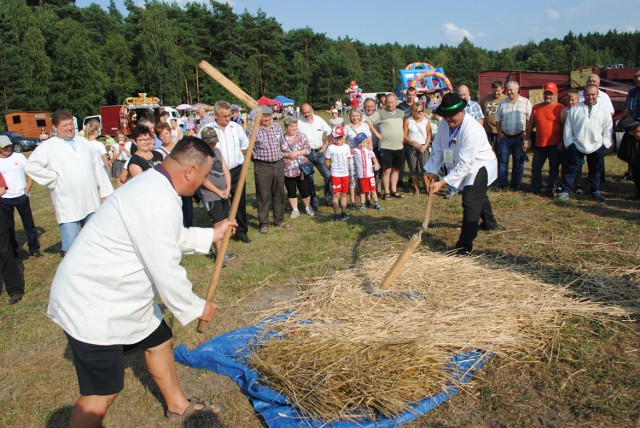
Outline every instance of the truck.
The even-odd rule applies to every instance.
[[[172,107],[166,106],[162,106],[158,97],[148,97],[146,93],[139,93],[137,97],[129,97],[124,100],[123,104],[119,105],[100,106],[100,114],[86,117],[83,122],[83,128],[90,119],[98,119],[101,125],[100,130],[100,135],[113,135],[118,131],[122,131],[127,135],[131,135],[133,129],[139,120],[145,117],[150,117],[156,122],[158,122],[160,114],[165,111],[169,113],[168,120],[177,119],[179,124],[183,123],[177,110]]]

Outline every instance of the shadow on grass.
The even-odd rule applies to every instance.
[[[46,428],[66,428],[69,426],[69,422],[72,409],[72,406],[63,406],[50,414],[46,422]]]

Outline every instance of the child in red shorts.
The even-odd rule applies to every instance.
[[[332,203],[334,211],[334,220],[339,221],[345,221],[349,218],[346,213],[347,201],[347,197],[349,190],[349,169],[352,162],[351,150],[349,146],[345,144],[345,133],[343,127],[338,124],[332,132],[332,144],[327,147],[325,155],[325,166],[330,169],[333,199]],[[342,210],[339,215],[339,208]]]
[[[374,208],[381,211],[384,209],[379,203],[377,196],[375,174],[380,168],[379,163],[374,153],[369,147],[368,136],[364,133],[358,133],[353,140],[357,145],[353,153],[353,162],[360,189],[360,196],[361,202],[360,211],[364,211],[367,209],[366,205],[367,195],[370,199],[370,202]]]

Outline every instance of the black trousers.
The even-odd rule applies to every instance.
[[[6,290],[10,297],[17,296],[22,296],[24,293],[24,282],[18,267],[18,263],[13,250],[10,240],[10,235],[9,222],[5,210],[0,209],[0,274],[4,282]]]
[[[236,215],[236,219],[238,226],[235,233],[236,237],[247,236],[248,230],[248,224],[246,210],[246,180],[242,189],[237,188],[242,166],[240,165],[230,169],[231,180],[230,193],[232,201],[237,191],[241,191],[241,197]]]
[[[0,207],[6,214],[6,219],[9,224],[10,242],[13,249],[14,255],[17,255],[18,245],[15,234],[15,230],[14,209],[17,210],[22,222],[27,239],[29,253],[33,254],[41,249],[38,240],[37,230],[34,222],[30,205],[29,196],[23,195],[15,198],[3,198]]]
[[[459,239],[455,247],[463,250],[472,251],[473,243],[478,233],[481,219],[485,228],[490,229],[497,227],[497,223],[493,214],[491,204],[487,196],[488,178],[486,167],[482,167],[477,174],[473,185],[468,185],[463,188],[462,193],[463,222]]]

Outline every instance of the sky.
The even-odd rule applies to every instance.
[[[535,0],[511,2],[497,1],[460,0],[456,3],[397,0],[325,0],[321,1],[277,0],[226,0],[238,15],[245,10],[254,15],[260,8],[270,17],[274,17],[285,31],[308,27],[333,39],[348,37],[369,44],[398,43],[402,45],[413,44],[423,47],[430,47],[445,44],[456,46],[465,36],[476,46],[490,50],[499,50],[532,41],[537,43],[547,38],[563,38],[570,30],[575,34],[592,32],[605,33],[610,30],[621,32],[634,32],[640,30],[640,0]],[[110,0],[76,0],[76,6],[85,7],[92,3],[97,3],[106,9]],[[198,1],[208,5],[210,0],[165,0],[183,5],[190,1]],[[116,0],[117,7],[126,15],[123,0]],[[145,0],[133,0],[141,6]]]

